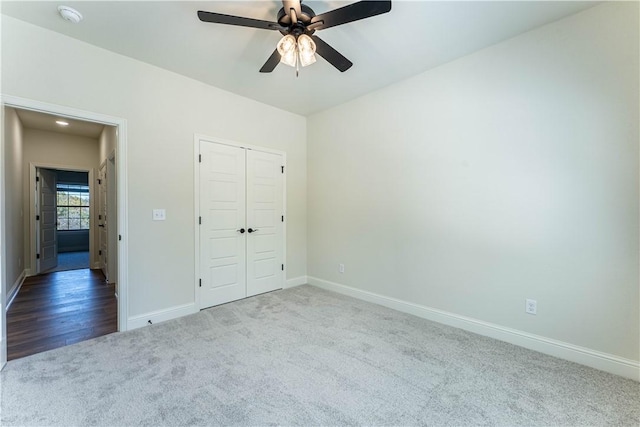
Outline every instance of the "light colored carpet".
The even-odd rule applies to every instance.
[[[54,268],[48,270],[43,273],[50,273],[54,272],[82,269],[87,269],[90,267],[89,260],[89,252],[87,251],[85,252],[70,252],[58,253],[58,265]]]
[[[638,425],[640,421],[640,383],[361,301],[308,286],[301,286],[224,305],[183,318],[123,333],[114,334],[10,362],[0,375],[1,387],[0,425],[103,425],[107,426],[222,425],[501,425]]]

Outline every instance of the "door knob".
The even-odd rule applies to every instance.
[[[241,234],[245,233],[245,229],[243,228],[239,229],[236,231],[241,233]]]
[[[259,229],[254,229],[250,228],[247,230],[248,232],[249,233],[257,232],[258,230]]]

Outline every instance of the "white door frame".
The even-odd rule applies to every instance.
[[[108,264],[108,268],[110,283],[117,283],[117,247],[118,237],[117,223],[118,219],[117,214],[117,195],[113,188],[117,189],[117,182],[116,175],[117,171],[116,154],[114,149],[108,156],[106,160],[107,184],[107,210],[106,215],[110,218],[113,223],[107,230],[107,255],[112,261]],[[118,289],[116,284],[116,291]]]
[[[201,141],[209,142],[246,149],[281,155],[284,167],[283,182],[283,212],[285,219],[283,230],[283,260],[284,264],[283,277],[283,287],[286,286],[287,276],[287,253],[286,248],[287,222],[288,218],[286,209],[287,203],[287,188],[286,175],[287,171],[286,152],[254,145],[241,143],[220,138],[207,136],[202,134],[194,134],[194,242],[195,246],[194,279],[194,297],[195,305],[198,310],[202,310],[200,296],[200,228],[199,230],[200,186],[199,149]]]
[[[35,204],[36,180],[36,172],[38,168],[68,171],[84,172],[88,172],[90,203],[90,220],[89,241],[90,263],[90,269],[95,267],[91,262],[95,254],[93,248],[94,239],[93,236],[95,217],[94,205],[95,201],[93,180],[94,176],[94,169],[87,169],[68,165],[64,165],[36,162],[29,162],[29,200],[30,242],[31,251],[30,255],[30,267],[27,272],[27,276],[31,276],[39,273],[37,265],[36,253],[38,248],[38,234],[37,225],[35,217],[37,213]]]
[[[5,106],[57,115],[68,118],[94,122],[117,127],[116,136],[117,140],[116,153],[118,159],[117,170],[117,219],[118,234],[121,238],[118,243],[118,286],[119,290],[118,301],[118,331],[127,331],[128,309],[128,213],[127,196],[128,189],[127,174],[127,120],[89,111],[8,95],[1,95],[0,100],[3,111]],[[6,268],[5,248],[6,244],[5,240],[6,233],[4,229],[6,212],[5,189],[5,180],[1,178],[0,191],[0,238],[2,243],[0,250],[0,369],[6,364],[7,354],[6,343],[6,298],[7,284],[4,275]],[[5,148],[4,135],[1,135],[0,154],[4,159]],[[4,174],[3,162],[0,162],[0,177]],[[4,114],[2,118],[4,124]]]
[[[97,185],[95,202],[96,214],[95,224],[98,226],[98,218],[101,214],[101,198],[100,189],[101,185],[106,185],[106,171],[108,159],[106,159],[98,166],[97,179],[102,180],[100,184]],[[107,269],[105,269],[106,265],[103,263],[103,259],[100,251],[102,250],[100,237],[101,231],[96,229],[97,238],[96,236],[98,251],[98,256],[94,268],[103,270],[102,271],[109,284],[109,280],[113,281],[113,277],[109,277]],[[104,166],[104,175],[101,175],[101,171]],[[106,203],[106,189],[105,191],[105,205]],[[104,257],[109,256],[105,252]],[[105,218],[106,216],[106,208],[105,210]],[[103,219],[103,225],[105,220]]]

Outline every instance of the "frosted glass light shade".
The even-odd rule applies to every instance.
[[[295,37],[291,35],[285,35],[279,42],[277,46],[277,50],[281,57],[280,61],[285,64],[290,66],[295,67],[297,62],[296,41]]]
[[[310,65],[316,62],[315,52],[316,50],[316,45],[312,38],[305,34],[303,34],[298,37],[297,44],[300,63],[303,67]]]

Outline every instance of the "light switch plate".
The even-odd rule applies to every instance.
[[[152,217],[154,221],[162,221],[166,220],[166,213],[165,209],[153,209],[153,212]]]

